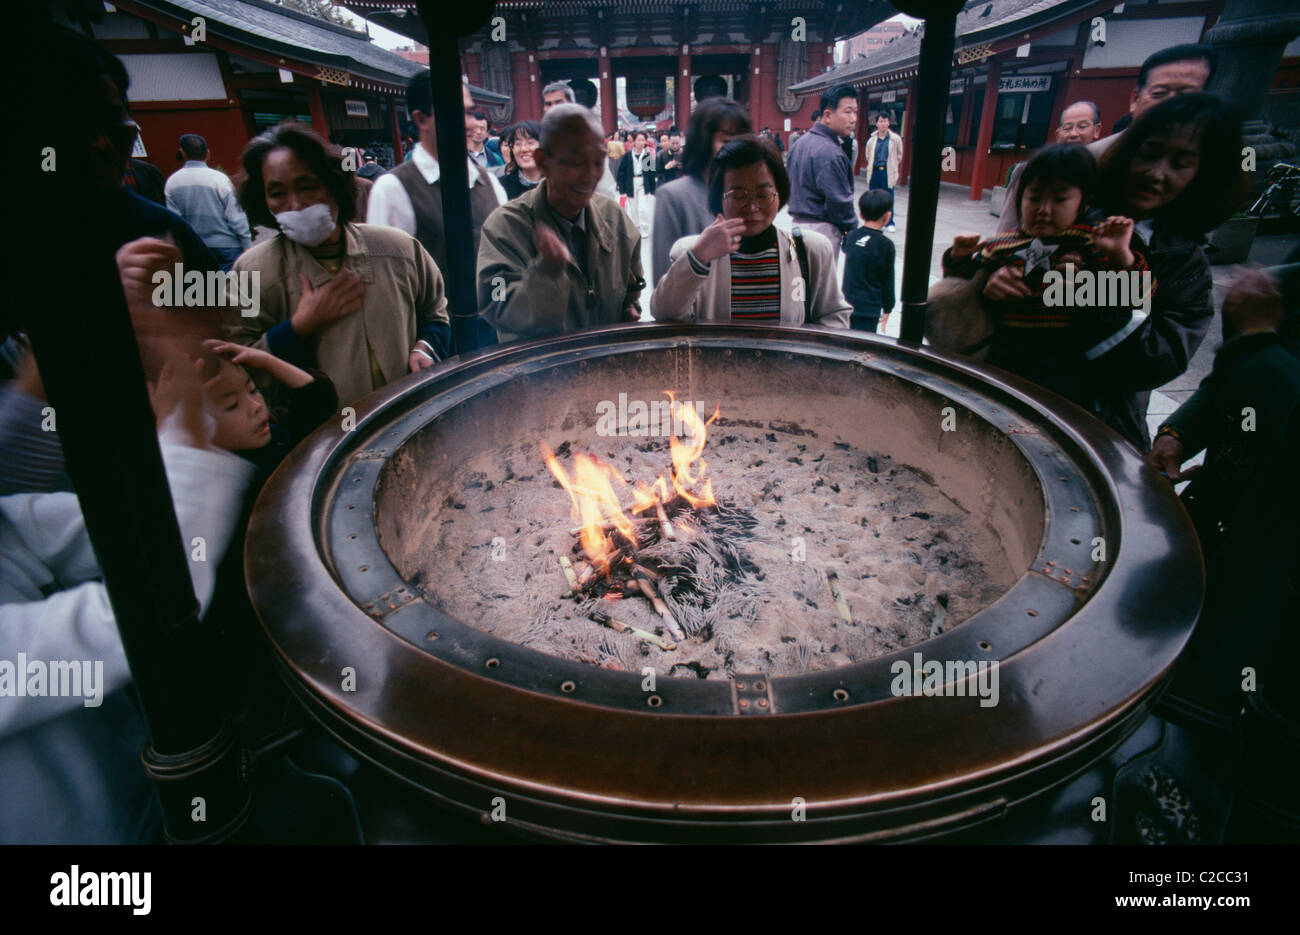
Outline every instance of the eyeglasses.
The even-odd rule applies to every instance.
[[[516,149],[532,150],[538,148],[539,144],[537,140],[526,138],[519,138],[511,145]]]
[[[748,192],[743,190],[730,190],[723,193],[723,201],[734,208],[745,209],[752,201],[759,206],[765,208],[769,207],[778,200],[778,193],[774,190],[769,188],[752,195]]]

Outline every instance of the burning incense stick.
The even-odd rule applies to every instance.
[[[839,616],[847,624],[852,625],[853,621],[849,607],[843,593],[838,577],[835,572],[829,572],[827,577],[833,599]]]
[[[675,539],[676,537],[673,526],[669,520],[667,515],[661,502],[656,501],[655,506],[661,533],[665,539]]]
[[[579,592],[579,584],[570,561],[567,556],[559,556],[559,562],[569,587],[569,594],[575,594]]]
[[[589,615],[589,619],[618,632],[628,634],[638,639],[656,646],[665,651],[672,651],[677,648],[677,644],[651,633],[629,625],[598,611],[592,611]]]
[[[683,642],[686,638],[685,632],[678,623],[660,595],[656,585],[656,579],[663,578],[640,565],[634,565],[632,571],[633,579],[642,592],[651,602],[655,610],[664,621],[665,626],[675,639]]]

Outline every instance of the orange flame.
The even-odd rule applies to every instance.
[[[601,574],[608,575],[610,558],[617,552],[603,528],[609,523],[630,541],[636,543],[632,522],[623,512],[611,480],[624,487],[627,483],[617,469],[604,463],[597,456],[579,453],[574,458],[575,476],[572,481],[549,447],[543,441],[542,447],[546,465],[571,497],[573,521],[581,527],[580,540],[585,553]]]
[[[580,529],[580,540],[583,550],[594,567],[608,577],[610,562],[618,552],[605,528],[612,527],[636,547],[638,543],[632,522],[625,512],[615,487],[624,488],[628,483],[618,470],[593,455],[579,453],[574,456],[574,475],[571,479],[550,448],[543,442],[541,446],[546,464],[571,499],[573,521]],[[638,483],[633,493],[633,503],[629,509],[634,514],[650,510],[679,496],[694,509],[715,505],[711,479],[707,475],[707,463],[702,456],[706,441],[706,427],[720,416],[720,406],[707,421],[700,418],[692,402],[678,404],[671,393],[665,390],[691,439],[684,441],[675,435],[670,437],[670,452],[673,467],[671,481],[660,474],[652,484]]]

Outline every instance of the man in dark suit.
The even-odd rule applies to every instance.
[[[893,242],[882,230],[892,219],[892,196],[887,190],[876,189],[865,192],[857,202],[864,225],[850,233],[844,239],[845,260],[842,293],[852,306],[851,328],[873,332],[887,323],[888,316],[895,304],[894,273],[896,252]]]

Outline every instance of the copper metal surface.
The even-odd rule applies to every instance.
[[[245,560],[251,596],[292,690],[325,727],[353,749],[446,803],[487,814],[501,795],[511,828],[577,840],[858,840],[923,838],[992,819],[1104,755],[1134,729],[1195,624],[1203,596],[1203,563],[1189,522],[1173,491],[1118,436],[1081,411],[993,368],[857,333],[741,326],[623,326],[489,349],[401,380],[359,404],[355,430],[322,427],[287,459],[262,492],[249,530]],[[798,677],[771,679],[765,690],[775,713],[742,717],[731,684],[660,677],[653,699],[639,690],[640,677],[557,660],[488,638],[411,597],[376,541],[373,500],[386,457],[438,408],[560,362],[708,343],[766,354],[807,355],[891,374],[986,420],[1031,459],[1047,500],[1045,530],[1023,577],[1006,597],[946,634],[882,659]],[[935,658],[998,658],[1001,701],[982,709],[975,698],[894,697],[888,692],[889,663],[918,649]],[[1110,559],[1087,581],[1064,570],[1084,567],[1070,544],[1082,528],[1104,530]],[[1057,502],[1053,483],[1089,490],[1088,496]],[[370,556],[363,572],[348,564],[349,548]],[[344,668],[355,669],[355,690],[345,690]],[[1077,513],[1052,502],[1085,503]]]

